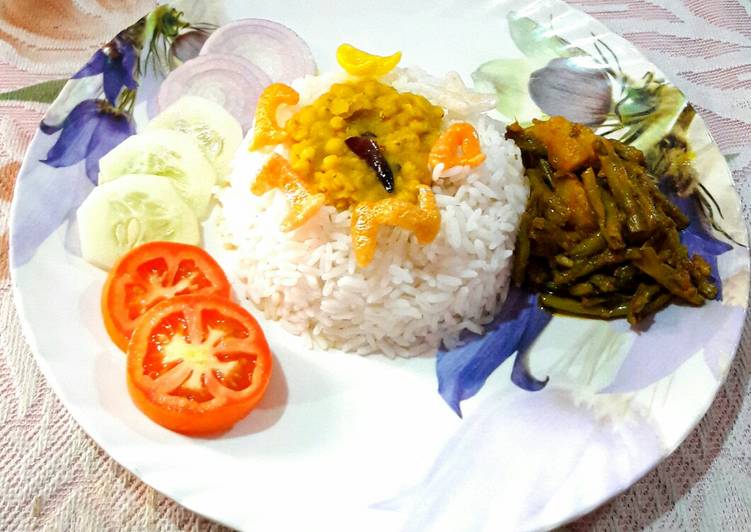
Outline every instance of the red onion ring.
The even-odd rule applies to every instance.
[[[273,21],[262,19],[243,19],[228,24],[216,30],[206,41],[200,55],[221,53],[239,56],[251,62],[266,72],[273,81],[288,84],[296,78],[316,73],[316,65],[310,49],[303,39],[289,28]]]
[[[163,110],[184,95],[199,96],[213,101],[221,105],[239,121],[245,132],[251,127],[258,98],[263,89],[271,83],[271,79],[257,66],[238,56],[219,54],[207,54],[191,59],[170,73],[160,87],[158,98],[159,109]]]

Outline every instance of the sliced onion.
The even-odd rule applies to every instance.
[[[243,19],[228,24],[218,29],[208,38],[201,51],[201,55],[219,53],[239,56],[251,62],[266,72],[274,82],[289,83],[297,78],[316,73],[316,66],[310,49],[303,39],[292,30],[278,23],[263,19]]]
[[[252,123],[258,98],[263,89],[271,83],[271,79],[259,68],[248,61],[237,56],[218,54],[208,54],[199,56],[186,62],[169,74],[161,86],[158,97],[159,110],[163,110],[183,96],[190,95],[203,97],[221,105],[240,122],[244,131],[248,130]]]

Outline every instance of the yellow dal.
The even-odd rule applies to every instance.
[[[394,198],[416,203],[418,185],[431,183],[431,175],[428,168],[428,154],[439,134],[443,110],[419,95],[398,92],[394,88],[371,79],[366,79],[335,85],[310,105],[302,108],[286,122],[285,128],[291,140],[290,159],[293,168],[304,177],[308,189],[313,193],[324,193],[327,203],[342,210],[360,202]],[[362,135],[367,132],[374,134],[394,175],[394,193],[387,193],[371,167],[349,150],[344,141],[349,137]]]

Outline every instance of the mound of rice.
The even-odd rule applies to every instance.
[[[492,108],[495,99],[466,89],[458,76],[450,75],[441,81],[415,69],[399,69],[386,80],[398,90],[421,94],[446,110],[446,124],[462,119],[475,125],[487,161],[478,167],[435,168],[433,188],[441,214],[441,230],[432,244],[421,246],[411,234],[399,228],[381,227],[378,237],[378,250],[367,268],[357,268],[350,238],[351,214],[325,205],[312,220],[296,231],[285,233],[278,228],[287,210],[286,198],[276,189],[259,198],[249,192],[251,183],[269,155],[249,152],[245,143],[237,155],[229,186],[217,192],[223,211],[219,218],[220,230],[234,256],[233,275],[243,283],[235,288],[270,319],[278,320],[293,334],[308,335],[316,346],[363,354],[382,353],[390,357],[434,354],[442,342],[450,348],[456,345],[464,329],[480,334],[502,305],[508,285],[515,234],[528,194],[519,153],[512,141],[504,140],[504,126],[483,114]],[[307,78],[296,84],[303,105],[311,102],[343,76],[336,75]]]

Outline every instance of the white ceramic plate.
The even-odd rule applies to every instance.
[[[545,390],[530,394],[510,382],[511,360],[496,370],[478,395],[463,404],[464,418],[459,420],[437,393],[434,358],[402,360],[312,351],[272,323],[264,323],[275,356],[276,372],[260,407],[228,433],[215,439],[186,438],[163,429],[147,419],[132,405],[125,387],[124,357],[106,336],[99,310],[99,294],[106,274],[84,262],[76,253],[74,209],[91,190],[81,151],[77,163],[57,169],[41,162],[64,133],[37,133],[19,175],[11,223],[12,274],[16,300],[28,340],[46,378],[78,422],[106,452],[148,484],[196,512],[236,528],[251,530],[485,530],[550,528],[585,513],[628,487],[676,448],[707,410],[736,351],[747,303],[749,272],[747,248],[737,245],[718,258],[725,296],[698,309],[673,307],[659,314],[648,332],[639,334],[622,324],[555,317],[531,350],[531,372],[551,378]],[[571,70],[584,81],[571,86],[583,92],[566,98],[551,90],[531,100],[527,91],[529,73],[557,65],[573,54],[613,68],[606,105],[610,110],[621,97],[615,79],[663,104],[657,125],[632,140],[647,150],[672,131],[686,104],[675,90],[671,106],[646,72],[661,76],[633,47],[584,14],[554,0],[526,2],[436,0],[404,2],[394,0],[333,2],[228,0],[224,2],[183,2],[184,21],[219,23],[245,17],[270,18],[291,27],[310,44],[321,73],[335,68],[334,51],[344,41],[380,54],[402,49],[405,65],[417,65],[438,76],[455,69],[470,84],[473,77],[500,91],[500,111],[524,118],[542,112],[576,112],[576,102],[602,104],[604,82],[585,69]],[[701,183],[717,203],[710,206],[717,225],[740,244],[746,245],[746,232],[728,168],[701,120],[694,116],[686,130]],[[61,123],[82,100],[101,97],[101,77],[91,76],[69,82],[44,120],[49,124]],[[141,81],[135,116],[141,125],[146,119],[146,101],[160,81],[147,75]],[[94,151],[96,135],[82,127],[72,150]]]

